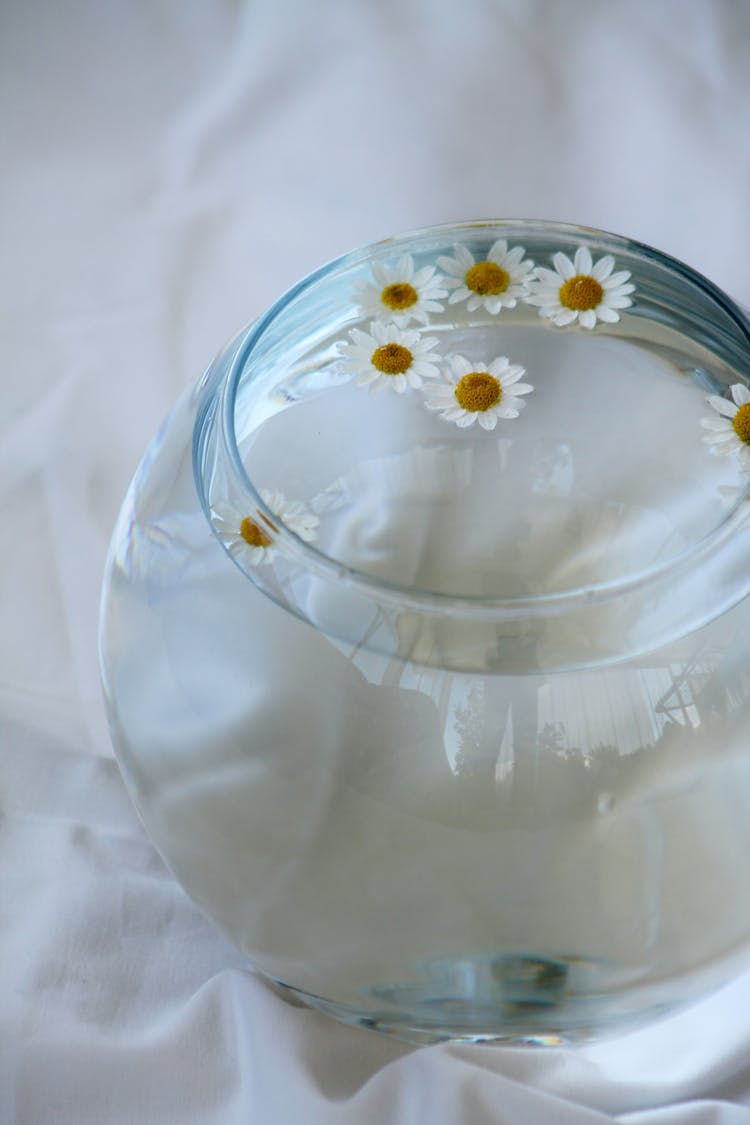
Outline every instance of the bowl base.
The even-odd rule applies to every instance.
[[[456,960],[432,965],[430,975],[418,983],[380,985],[369,990],[368,1000],[359,1008],[331,1001],[276,980],[271,982],[278,993],[287,1001],[323,1012],[344,1023],[379,1032],[408,1043],[422,1045],[444,1042],[495,1043],[508,1046],[557,1047],[588,1041],[602,1032],[601,997],[576,997],[567,990],[572,970],[580,970],[580,962],[569,965],[566,961],[519,954],[506,955],[482,962]]]

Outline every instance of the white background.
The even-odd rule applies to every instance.
[[[129,804],[109,745],[99,691],[96,649],[98,593],[109,534],[126,485],[146,444],[179,392],[194,382],[222,344],[302,274],[350,247],[417,226],[469,217],[543,217],[598,226],[638,238],[687,261],[750,306],[750,4],[739,0],[67,0],[4,0],[0,6],[0,840],[0,1121],[33,1125],[413,1123],[750,1123],[750,979],[742,980],[692,1011],[637,1035],[583,1049],[541,1052],[444,1046],[416,1051],[284,1004],[250,973],[166,873]]]

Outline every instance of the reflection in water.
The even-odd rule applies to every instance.
[[[555,791],[564,785],[579,795],[605,791],[613,775],[635,770],[644,758],[677,746],[710,745],[718,754],[734,736],[735,717],[750,697],[750,644],[737,637],[727,621],[716,622],[698,647],[688,638],[661,652],[623,666],[561,674],[513,676],[475,676],[446,673],[396,659],[386,660],[364,649],[353,651],[337,644],[374,688],[374,715],[392,710],[398,700],[421,699],[425,715],[434,708],[429,737],[421,739],[422,754],[439,755],[456,778],[516,805],[538,796],[542,784]],[[392,692],[386,707],[382,689]]]
[[[446,748],[455,775],[488,806],[572,812],[577,805],[583,812],[593,801],[600,813],[610,812],[618,793],[626,792],[640,774],[662,772],[672,760],[710,753],[720,754],[737,741],[735,716],[750,697],[750,662],[745,644],[742,652],[719,645],[704,645],[695,651],[671,652],[671,662],[651,665],[646,658],[637,666],[550,677],[508,677],[498,682],[489,678],[475,679],[467,687],[457,680],[446,720]]]
[[[750,647],[719,622],[699,647],[684,640],[654,661],[647,656],[624,667],[556,675],[486,677],[451,675],[394,660],[385,667],[363,669],[367,678],[391,689],[394,700],[420,697],[434,708],[431,737],[420,739],[421,765],[407,771],[393,763],[394,781],[405,799],[404,782],[411,773],[416,788],[425,755],[432,759],[431,774],[448,766],[460,789],[453,792],[464,812],[524,810],[524,818],[554,810],[562,815],[590,814],[592,807],[604,816],[622,795],[676,769],[684,771],[691,759],[733,752],[742,740],[737,715],[750,697]]]

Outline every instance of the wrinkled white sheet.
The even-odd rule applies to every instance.
[[[431,1123],[722,1125],[750,1121],[750,977],[686,1013],[638,1034],[581,1049],[536,1051],[445,1046],[414,1050],[285,1004],[249,971],[169,877],[129,805],[108,741],[99,694],[96,646],[98,588],[109,534],[130,473],[177,392],[194,382],[220,345],[296,278],[339,252],[399,230],[458,218],[532,216],[584,222],[634,236],[685,259],[750,306],[750,6],[738,0],[463,0],[104,0],[6,0],[0,11],[0,355],[0,1121],[33,1125],[164,1123]]]

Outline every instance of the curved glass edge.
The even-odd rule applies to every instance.
[[[589,228],[531,220],[499,220],[451,224],[400,235],[336,258],[295,285],[222,351],[201,382],[194,440],[194,472],[202,507],[210,524],[210,507],[207,484],[219,472],[247,507],[276,520],[280,552],[272,567],[248,568],[233,559],[246,576],[271,599],[318,629],[356,649],[365,647],[403,659],[463,671],[538,671],[543,668],[572,669],[618,662],[689,633],[730,609],[750,592],[746,500],[742,494],[712,530],[669,560],[620,579],[545,595],[495,598],[451,595],[388,583],[336,561],[279,524],[245,472],[233,430],[236,392],[257,342],[286,307],[312,285],[383,250],[393,251],[419,238],[440,242],[464,232],[488,239],[510,233],[575,238],[592,247],[624,250],[650,259],[702,290],[729,317],[750,349],[750,326],[743,311],[706,279],[678,260],[637,242]]]

